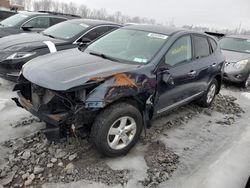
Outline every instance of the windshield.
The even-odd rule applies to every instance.
[[[219,41],[219,42],[221,49],[226,50],[234,51],[244,53],[250,53],[250,40],[245,39],[233,38],[224,38]]]
[[[98,40],[90,45],[85,51],[85,52],[102,54],[103,55],[124,61],[137,63],[141,63],[145,64],[149,62],[159,50],[166,41],[168,36],[160,34],[153,33],[142,31],[127,29],[118,29],[103,37]]]
[[[45,35],[47,35],[56,38],[68,40],[73,38],[77,36],[87,29],[89,26],[83,23],[78,22],[74,22],[66,21],[67,22],[62,22],[51,27],[47,29],[42,33]]]
[[[3,27],[13,27],[17,25],[21,22],[25,20],[28,16],[24,14],[16,14],[0,22],[0,25]]]

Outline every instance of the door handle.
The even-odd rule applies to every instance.
[[[196,76],[196,74],[197,72],[193,70],[189,72],[188,75],[188,76],[192,77]]]
[[[217,63],[213,63],[212,66],[212,67],[216,67],[217,65]]]

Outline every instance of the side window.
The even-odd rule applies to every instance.
[[[59,23],[67,20],[68,19],[60,18],[51,17],[50,20],[50,26],[52,26]]]
[[[108,26],[107,28],[107,32],[109,32],[119,28],[120,27],[114,26]]]
[[[216,41],[210,38],[209,39],[210,43],[212,47],[213,53],[215,51],[217,47],[217,43],[215,42]]]
[[[165,56],[165,64],[172,66],[190,61],[192,58],[192,50],[191,37],[189,36],[184,36],[180,38],[174,43]]]
[[[206,37],[197,36],[193,36],[194,46],[194,51],[196,60],[197,59],[211,55],[210,54],[210,47],[208,41]]]
[[[87,38],[91,40],[94,40],[104,34],[110,30],[109,27],[110,26],[102,26],[104,27],[99,27],[94,29],[90,31],[84,36],[82,37]]]
[[[50,26],[50,22],[49,17],[39,17],[35,18],[26,23],[24,26],[27,26],[35,28],[48,28]]]

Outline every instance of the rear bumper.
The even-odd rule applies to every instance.
[[[67,120],[70,114],[66,112],[67,113],[53,114],[47,114],[43,112],[41,112],[35,108],[34,107],[29,100],[25,99],[22,95],[20,91],[18,91],[17,94],[18,94],[18,98],[13,98],[14,102],[15,100],[16,105],[22,108],[24,108],[28,111],[35,116],[39,118],[43,121],[49,124],[51,124],[55,126],[58,126]]]

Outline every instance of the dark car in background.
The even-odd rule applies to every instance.
[[[99,20],[81,19],[71,19],[73,20],[66,21],[53,26],[40,33],[30,33],[13,35],[6,37],[0,39],[0,77],[13,81],[17,81],[16,80],[23,65],[30,60],[36,57],[50,53],[67,49],[74,48],[81,46],[107,33],[122,26],[111,22]]]
[[[27,32],[40,32],[56,24],[67,20],[76,18],[80,18],[79,16],[60,13],[56,13],[43,11],[35,12],[23,11],[19,11],[19,13],[7,18],[7,19],[1,21],[0,24],[0,38],[6,36],[14,34],[22,33]]]
[[[0,21],[1,21],[7,18],[16,14],[18,13],[16,11],[12,11],[7,9],[0,8]]]
[[[220,90],[224,58],[217,44],[216,40],[208,35],[180,29],[159,26],[143,25],[133,25],[120,28],[104,36],[81,49],[72,49],[39,57],[24,65],[19,80],[14,89],[19,97],[13,99],[17,105],[26,109],[47,123],[47,128],[44,132],[48,135],[56,130],[77,135],[77,131],[84,127],[90,130],[90,139],[99,152],[108,156],[117,156],[125,154],[135,145],[139,138],[143,127],[147,128],[151,127],[150,120],[154,117],[194,101],[204,107],[209,107]]]
[[[232,36],[227,36],[221,39],[219,42],[221,49],[226,58],[226,62],[224,70],[224,74],[223,79],[227,81],[238,83],[242,85],[244,87],[249,87],[250,85],[250,36],[242,35],[230,35]]]

